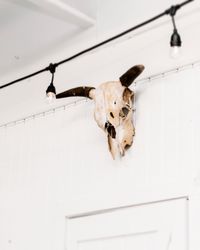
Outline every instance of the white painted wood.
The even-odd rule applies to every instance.
[[[44,10],[50,15],[52,15],[56,17],[57,18],[62,19],[68,22],[70,22],[81,27],[86,28],[94,24],[95,22],[95,20],[79,10],[74,8],[60,0],[28,0],[31,2],[35,5],[42,9],[40,10]]]
[[[129,250],[133,249],[142,250],[173,250],[177,249],[184,250],[188,249],[187,246],[187,201],[184,199],[157,203],[134,207],[116,211],[77,218],[67,220],[67,231],[66,235],[67,239],[66,245],[66,249],[71,250],[90,250],[94,249],[99,250]]]
[[[93,103],[89,101],[46,116],[41,116],[29,121],[23,122],[15,126],[0,129],[0,245],[0,249],[7,250],[13,249],[18,250],[63,250],[64,238],[65,216],[122,206],[154,201],[190,194],[191,190],[194,192],[199,189],[200,141],[199,95],[200,89],[200,73],[199,68],[191,68],[191,69],[143,84],[138,86],[136,100],[136,137],[133,146],[121,161],[113,161],[106,146],[106,138],[93,119]],[[45,88],[45,76],[36,78],[43,84],[41,88]],[[4,99],[8,98],[6,90],[3,92],[2,109]],[[94,78],[99,76],[98,72],[92,72]],[[198,205],[196,211],[196,220],[198,224]],[[30,86],[22,83],[21,88]],[[107,78],[108,68],[104,76],[100,76]],[[196,231],[195,239],[198,237],[198,231]],[[9,112],[9,106],[4,110]],[[63,83],[65,78],[63,71]],[[70,101],[75,101],[74,97]],[[194,179],[196,180],[194,188]]]

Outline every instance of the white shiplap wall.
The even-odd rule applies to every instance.
[[[199,127],[200,123],[198,107],[200,106],[199,92],[200,70],[196,67],[155,80],[137,86],[136,110],[136,135],[134,145],[121,161],[113,161],[108,151],[106,139],[102,131],[98,128],[93,119],[93,105],[91,101],[70,107],[65,110],[58,111],[47,116],[42,116],[26,122],[9,127],[0,129],[0,199],[1,203],[0,210],[0,249],[31,249],[63,249],[65,226],[65,216],[78,213],[123,205],[194,194],[198,193],[200,172],[199,167],[200,159],[199,152],[200,136]]]

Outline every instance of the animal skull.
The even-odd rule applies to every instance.
[[[144,69],[144,65],[136,65],[130,69],[124,74],[120,77],[119,81],[111,81],[103,83],[97,88],[91,87],[79,87],[70,89],[57,95],[56,94],[56,98],[63,98],[73,96],[82,96],[87,97],[94,100],[95,104],[94,116],[97,123],[99,127],[105,131],[107,135],[109,149],[114,160],[116,156],[124,156],[125,150],[129,148],[132,144],[135,131],[132,118],[133,114],[133,102],[134,92],[128,88],[138,75],[140,75]]]

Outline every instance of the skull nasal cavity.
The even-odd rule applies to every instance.
[[[105,128],[110,136],[113,138],[116,138],[116,132],[114,127],[111,123],[107,121],[105,124]]]
[[[112,112],[110,112],[110,115],[113,119],[114,117],[114,116]]]

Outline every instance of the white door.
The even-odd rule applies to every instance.
[[[187,199],[178,199],[176,200],[155,203],[108,211],[101,213],[94,214],[71,219],[67,219],[67,239],[66,246],[67,250],[187,250]]]

